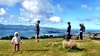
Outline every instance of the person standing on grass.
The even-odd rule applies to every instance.
[[[16,51],[16,46],[19,52],[20,50],[20,43],[22,43],[21,38],[17,35],[19,35],[17,31],[16,33],[15,31],[14,36],[11,41],[11,42],[14,46],[14,51]]]
[[[40,27],[39,26],[40,22],[38,19],[36,26],[36,37],[35,35],[36,42],[39,42],[38,37],[39,39],[39,35]]]
[[[78,25],[80,26],[80,39],[83,40],[83,32],[85,32],[85,26],[82,24]]]
[[[71,27],[70,22],[66,23],[68,24],[67,33],[66,39],[69,41],[71,38],[70,31],[71,33]]]
[[[82,24],[83,30],[83,32],[85,32],[85,28],[84,24]]]
[[[83,32],[83,37],[85,34],[85,28],[84,24],[82,24]]]

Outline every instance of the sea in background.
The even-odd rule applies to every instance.
[[[20,37],[21,36],[24,36],[30,38],[33,36],[35,36],[35,30],[0,30],[0,38],[5,36],[14,35],[14,32],[17,32],[15,31],[19,32]],[[42,29],[40,32],[40,36],[47,35],[59,36],[63,36],[66,35],[66,29],[58,29],[60,30],[50,29],[52,30],[46,29],[47,30],[43,29],[45,30]],[[72,29],[71,32],[72,35],[78,35],[79,29]],[[93,32],[99,32],[100,34],[100,30],[95,30],[91,29],[93,30],[86,30],[86,35],[87,37],[88,33]],[[49,31],[48,32],[48,30],[49,30]],[[55,31],[52,31],[53,30]]]

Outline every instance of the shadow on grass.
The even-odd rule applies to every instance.
[[[76,47],[71,49],[69,48],[65,48],[61,47],[59,50],[66,52],[76,52],[87,51],[86,49],[82,48],[78,48]]]
[[[78,40],[75,42],[91,42],[93,40]]]
[[[71,49],[66,50],[69,52],[75,52],[86,51],[86,49],[82,48],[73,48]]]
[[[22,50],[25,51],[29,51],[27,52],[34,51],[32,52],[37,51],[50,51],[47,49],[43,50]]]

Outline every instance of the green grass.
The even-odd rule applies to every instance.
[[[93,40],[87,39],[80,41],[82,40],[75,40],[78,46],[78,49],[66,49],[62,48],[62,40],[64,39],[60,38],[54,38],[50,39],[40,39],[40,42],[35,42],[35,40],[34,39],[30,40],[23,40],[22,44],[20,44],[20,49],[21,51],[14,52],[13,47],[12,43],[11,45],[11,40],[0,40],[0,56],[100,56],[100,41],[98,40]],[[55,44],[51,44],[50,46],[50,43],[57,43]]]

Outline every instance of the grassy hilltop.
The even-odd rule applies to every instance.
[[[40,39],[40,42],[35,42],[35,40],[34,39],[30,40],[23,40],[22,44],[21,45],[21,49],[20,47],[21,51],[17,52],[14,52],[13,49],[13,45],[11,44],[11,40],[0,40],[0,56],[100,56],[100,41],[99,40],[95,40],[85,39],[81,41],[82,40],[75,40],[77,44],[79,49],[73,49],[75,50],[67,49],[62,48],[62,40],[64,39],[60,38],[53,38],[49,39]]]

